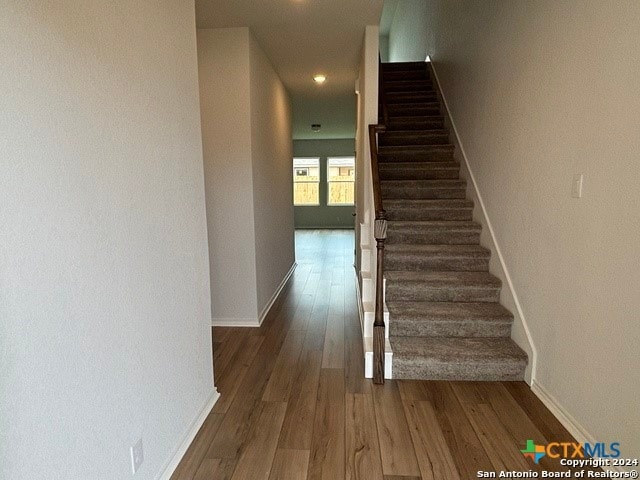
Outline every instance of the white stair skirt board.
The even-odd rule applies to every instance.
[[[360,320],[361,330],[363,337],[363,345],[365,365],[365,378],[373,378],[373,342],[372,338],[373,326],[373,309],[371,306],[371,311],[365,311],[364,307],[366,302],[362,302],[363,297],[361,293],[359,284],[356,280],[356,286],[358,298],[358,308]],[[389,326],[389,319],[388,312],[385,304],[385,324],[386,328],[385,332],[386,336],[385,343],[385,372],[384,377],[388,379],[392,379],[392,359],[393,355],[390,343],[388,339]],[[370,322],[371,335],[367,336],[364,332]],[[371,321],[369,322],[369,314],[371,314]],[[373,305],[370,301],[367,305]]]
[[[373,325],[375,313],[375,287],[372,279],[368,277],[366,285],[363,281],[363,292],[364,296],[360,297],[361,300],[364,319],[363,337],[373,337]],[[389,326],[390,318],[386,303],[383,303],[383,318],[385,325],[385,338],[389,338]],[[383,302],[386,297],[386,279],[383,279]]]
[[[369,273],[361,275],[362,285],[362,289],[360,299],[362,303],[373,302],[375,299],[375,293],[373,281]]]
[[[373,326],[375,314],[375,308],[374,303],[370,302],[363,302],[364,324],[364,330],[363,337],[373,337]],[[389,312],[385,303],[383,317],[385,324],[385,338],[389,339]]]
[[[363,341],[365,360],[365,378],[373,378],[373,337],[363,337]],[[389,340],[385,338],[385,353],[384,376],[385,379],[392,379],[392,362],[393,354]]]
[[[205,403],[203,407],[186,432],[182,437],[183,439],[174,452],[172,456],[161,471],[161,473],[157,478],[160,480],[169,480],[175,471],[198,432],[204,423],[215,404],[220,397],[220,394],[215,387],[210,396]]]
[[[361,257],[361,274],[371,274],[371,249],[367,247],[362,247],[361,252],[362,252]]]
[[[368,247],[370,246],[369,242],[370,234],[370,225],[367,223],[360,223],[360,239],[361,247]]]

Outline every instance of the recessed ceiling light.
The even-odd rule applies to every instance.
[[[313,78],[316,83],[321,84],[325,82],[326,80],[326,76],[322,74],[318,74],[313,77]]]

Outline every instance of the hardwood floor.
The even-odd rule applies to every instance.
[[[557,459],[544,458],[537,466],[520,454],[528,438],[541,445],[551,441],[574,441],[571,436],[523,383],[388,381],[380,387],[363,378],[363,355],[353,265],[353,231],[298,231],[296,235],[297,270],[260,329],[213,328],[214,368],[220,398],[171,479],[175,480],[326,479],[428,479],[439,480],[476,479],[478,471],[516,470],[520,471],[563,470]]]

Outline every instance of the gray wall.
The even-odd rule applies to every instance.
[[[210,255],[212,320],[214,325],[255,326],[260,324],[287,274],[294,264],[294,238],[292,192],[292,144],[290,103],[285,88],[262,50],[247,27],[215,29],[201,29],[197,30],[198,46],[202,132]]]
[[[292,150],[291,113],[289,98],[285,88],[267,57],[254,38],[250,36],[249,48],[251,77],[250,81],[251,105],[251,150],[253,181],[253,197],[256,269],[256,291],[259,320],[266,314],[283,281],[295,262],[294,243],[294,221],[291,186],[293,178],[291,164]]]
[[[389,32],[388,43],[386,48],[388,61],[395,62],[424,61],[426,56],[426,37],[425,30],[427,22],[427,4],[425,0],[401,0],[397,4]]]
[[[4,479],[79,479],[106,480],[131,478],[129,448],[142,437],[145,461],[135,479],[159,479],[200,415],[210,410],[213,397],[209,282],[194,13],[194,2],[141,0],[28,2],[2,1],[0,20],[0,140],[0,477]]]
[[[321,172],[319,188],[320,206],[294,206],[295,218],[295,228],[354,228],[354,219],[352,215],[355,210],[355,206],[327,206],[326,162],[328,157],[335,156],[355,156],[355,139],[329,139],[325,140],[293,140],[293,153],[295,157],[320,157]]]

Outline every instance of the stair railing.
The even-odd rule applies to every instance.
[[[378,124],[369,126],[369,135],[371,159],[373,192],[375,213],[374,230],[374,237],[376,241],[377,258],[376,267],[375,300],[375,308],[373,330],[373,380],[375,384],[384,384],[385,356],[385,337],[383,276],[384,272],[384,247],[387,229],[386,214],[383,207],[378,165],[378,145],[377,136],[386,130],[385,125]]]
[[[384,384],[385,358],[385,333],[384,310],[384,248],[387,231],[386,215],[383,205],[378,163],[378,135],[386,131],[386,126],[388,122],[388,113],[383,89],[382,74],[382,65],[379,58],[379,80],[378,84],[379,108],[383,113],[382,117],[384,124],[369,125],[369,136],[375,216],[374,227],[374,237],[376,241],[376,259],[375,307],[373,331],[373,383],[378,384]]]

